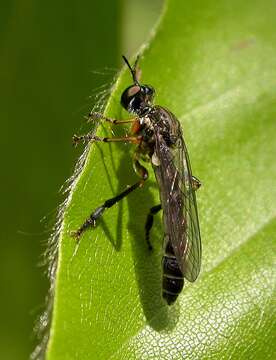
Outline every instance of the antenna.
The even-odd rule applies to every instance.
[[[135,84],[139,85],[139,83],[137,79],[136,73],[136,69],[139,59],[139,54],[137,57],[134,64],[133,69],[130,65],[127,59],[123,54],[122,56],[130,71],[132,75],[133,81]]]

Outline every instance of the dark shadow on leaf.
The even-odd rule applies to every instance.
[[[103,230],[107,239],[108,239],[115,249],[117,251],[119,250],[120,246],[114,238],[109,230],[108,224],[105,222],[103,218],[101,218],[98,223],[99,226],[102,227]]]
[[[129,216],[128,230],[131,234],[134,265],[137,280],[140,293],[140,299],[148,324],[157,331],[168,329],[172,323],[169,317],[168,307],[163,301],[161,295],[161,258],[160,239],[152,238],[154,250],[150,252],[146,243],[144,226],[149,209],[155,204],[153,195],[150,189],[154,183],[152,180],[148,180],[143,188],[138,189],[127,197]],[[131,184],[138,180],[133,171],[132,166],[126,166],[131,160],[128,153],[124,153],[121,159],[120,166],[117,173],[119,178],[120,188],[126,185],[126,179],[132,179]],[[157,217],[154,225],[160,229],[162,227],[160,217]],[[159,232],[162,237],[162,231]]]
[[[127,198],[115,205],[119,207],[115,240],[108,228],[108,224],[101,218],[99,224],[103,229],[107,238],[114,247],[116,251],[120,251],[124,235],[122,230],[123,218],[123,207],[128,205],[129,217],[129,221],[127,227],[131,235],[134,266],[137,281],[140,294],[140,299],[147,322],[151,327],[157,331],[173,329],[178,321],[179,312],[176,306],[168,307],[161,297],[162,271],[161,266],[162,253],[163,227],[160,214],[154,218],[154,225],[151,234],[151,240],[153,247],[153,251],[149,251],[145,238],[145,231],[144,227],[147,215],[151,207],[157,205],[152,192],[157,189],[154,177],[154,174],[145,184],[143,188],[136,189],[133,193],[129,194]],[[110,149],[109,153],[112,158],[113,151],[121,153],[119,169],[115,170],[115,163],[113,163],[113,169],[110,169],[117,177],[119,181],[117,191],[114,192],[111,186],[111,197],[117,195],[126,189],[126,187],[133,184],[139,180],[132,167],[132,156],[135,146],[123,144],[108,144]],[[115,136],[121,136],[125,130],[116,128]],[[107,177],[110,182],[110,173],[107,167],[105,167]],[[104,164],[104,153],[98,145],[101,155]],[[149,169],[150,163],[145,165]]]
[[[102,143],[98,144],[100,143],[95,142],[96,147],[97,145],[97,150],[99,151],[100,155],[101,156],[105,171],[105,175],[108,181],[108,183],[112,192],[111,193],[114,197],[115,193],[111,179],[110,175],[110,171],[109,171],[107,166],[106,165],[105,160],[104,153],[101,146],[102,146]],[[111,144],[104,144],[104,146],[109,146],[110,154],[112,161],[113,167],[115,168],[113,157],[112,155]]]

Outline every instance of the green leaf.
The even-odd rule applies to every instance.
[[[154,85],[157,94],[156,103],[171,109],[181,121],[194,173],[204,184],[198,192],[198,199],[203,247],[203,259],[201,275],[193,285],[187,283],[175,306],[169,307],[161,301],[161,265],[162,227],[161,217],[157,217],[152,234],[155,249],[154,254],[149,254],[144,239],[144,223],[148,209],[159,201],[153,174],[144,188],[137,190],[116,206],[107,211],[97,228],[86,231],[78,247],[68,233],[80,226],[93,209],[137,180],[131,166],[133,146],[108,144],[92,145],[83,170],[72,191],[65,214],[60,242],[52,324],[48,349],[48,359],[227,359],[266,359],[275,357],[275,344],[272,327],[275,322],[275,307],[271,306],[275,277],[273,263],[275,250],[276,154],[275,132],[276,128],[276,36],[275,27],[276,9],[274,1],[193,1],[169,0],[155,35],[143,54],[140,64],[143,82]],[[129,71],[123,69],[105,113],[118,118],[127,117],[119,105],[121,91],[131,82]],[[110,129],[106,126],[98,132],[110,133]]]

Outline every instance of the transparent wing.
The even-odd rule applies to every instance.
[[[181,133],[179,134],[173,147],[169,147],[159,131],[158,126],[155,127],[156,144],[155,153],[161,165],[155,167],[155,171],[159,184],[162,207],[164,214],[164,220],[165,232],[169,237],[173,247],[176,258],[184,276],[187,280],[191,282],[195,281],[198,276],[201,265],[201,242],[196,201],[195,191],[192,184],[192,174],[187,150]]]

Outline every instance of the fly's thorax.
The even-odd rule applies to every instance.
[[[153,123],[151,118],[148,114],[144,116],[139,118],[140,125],[147,129],[152,131],[154,130]]]
[[[154,125],[153,121],[149,114],[144,116],[140,117],[136,120],[132,126],[132,133],[134,134],[142,137],[142,140],[139,146],[139,152],[142,154],[146,155],[147,159],[147,161],[150,160],[153,166],[159,166],[160,162],[155,152],[154,151],[155,144]]]
[[[141,137],[141,142],[140,142],[137,150],[140,155],[140,157],[144,160],[149,161],[151,158],[154,151],[155,140],[154,135],[154,130],[149,117],[147,116],[143,116],[145,117],[140,117],[133,123],[132,128],[132,134],[134,134],[137,136]]]
[[[148,143],[148,144],[151,148],[151,144],[153,144],[155,140],[154,139],[154,129],[151,118],[148,116],[144,116],[139,119],[140,123],[140,129],[139,136],[140,134],[143,138],[143,142]]]
[[[179,138],[182,137],[182,133],[180,124],[175,115],[165,108],[157,105],[153,107],[153,108],[149,116],[151,117],[152,123],[158,129],[158,133],[162,135],[166,143],[169,147],[174,146]]]

